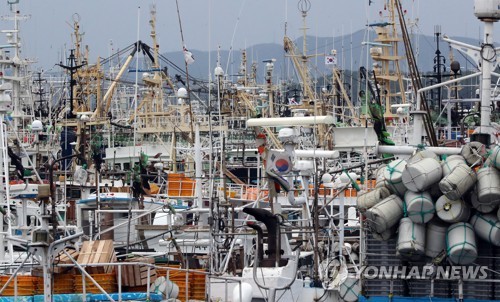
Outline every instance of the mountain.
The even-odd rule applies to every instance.
[[[329,73],[330,67],[325,66],[325,53],[329,54],[334,45],[337,51],[337,60],[340,68],[348,70],[358,70],[360,66],[365,66],[368,48],[361,43],[365,40],[365,31],[358,31],[350,35],[346,35],[334,38],[307,36],[308,55],[319,54],[319,56],[310,58],[310,64],[313,77],[319,77]],[[247,72],[250,72],[252,62],[258,63],[257,76],[259,82],[263,82],[265,69],[264,60],[275,59],[274,75],[280,79],[290,79],[295,73],[289,59],[285,55],[283,45],[269,43],[255,45],[247,48]],[[422,74],[432,72],[434,68],[436,45],[435,37],[417,34],[412,36],[412,46],[416,56],[419,70]],[[206,79],[213,71],[216,66],[217,51],[205,51],[191,50],[195,59],[194,63],[189,66],[189,73],[192,77]],[[230,77],[237,75],[241,59],[241,50],[237,49],[232,51],[222,50],[218,53],[221,59],[221,66]],[[182,51],[164,53],[164,56],[184,71],[184,57]],[[457,51],[453,51],[454,59],[458,61],[463,70],[475,69],[473,62]],[[449,47],[447,42],[440,41],[440,51],[445,60],[444,73],[450,73]],[[478,40],[460,37],[449,37],[471,45],[481,45]],[[302,38],[298,38],[293,42],[301,51],[302,45]],[[400,56],[405,56],[404,47],[400,42],[399,51]],[[401,66],[403,73],[407,70],[405,61]],[[169,71],[171,77],[175,74],[174,70]],[[209,55],[211,60],[209,65]]]

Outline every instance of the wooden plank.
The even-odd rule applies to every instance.
[[[117,262],[117,260],[116,256],[114,252],[114,248],[113,248],[111,256],[112,257],[110,261],[107,262],[113,263]],[[105,272],[108,273],[112,273],[114,271],[115,267],[110,265],[111,266],[106,266],[105,268]]]
[[[91,251],[89,250],[90,246],[89,247],[90,243],[89,241],[84,241],[81,248],[80,253],[79,259],[76,261],[80,264],[85,264],[87,263],[90,256]]]
[[[87,265],[95,263],[105,263],[114,262],[115,257],[114,253],[113,240],[99,240],[97,241],[85,241],[82,246],[79,256],[77,260],[78,263]],[[91,273],[107,273],[112,272],[114,268],[112,266],[100,267],[92,267],[88,266],[86,270]]]
[[[98,260],[102,251],[102,247],[103,245],[102,241],[93,241],[92,244],[91,249],[92,253],[87,264],[99,263],[98,262]],[[93,267],[89,266],[87,270],[88,271],[92,274],[98,274],[103,273],[103,269],[99,267]]]
[[[94,253],[92,255],[91,261],[88,263],[101,263],[100,260],[100,259],[102,256],[103,251],[105,243],[104,241],[94,241],[93,247],[92,249]]]
[[[122,266],[121,273],[121,278],[122,286],[131,286],[129,285],[128,276],[128,266]]]
[[[131,266],[127,266],[126,272],[122,280],[124,286],[134,287],[139,286],[143,286],[148,284],[147,280],[148,278],[148,265],[138,264]],[[134,262],[141,263],[150,264],[154,263],[154,259],[151,258],[135,257],[124,260],[127,262]],[[150,282],[154,282],[156,278],[156,271],[153,267],[149,271]]]
[[[106,252],[105,257],[106,259],[100,263],[104,262],[106,263],[113,262],[114,262],[115,258],[114,248],[113,241],[111,240],[105,240],[105,250]]]

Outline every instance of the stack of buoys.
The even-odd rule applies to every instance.
[[[425,256],[433,258],[445,251],[452,263],[459,265],[469,264],[475,261],[478,255],[477,240],[483,240],[495,246],[500,246],[500,165],[500,146],[496,145],[489,150],[480,142],[471,142],[462,147],[460,154],[440,157],[428,150],[420,150],[406,160],[398,159],[381,166],[376,172],[376,188],[358,196],[358,207],[374,237],[379,240],[387,240],[397,235],[396,254],[408,260],[417,260]]]

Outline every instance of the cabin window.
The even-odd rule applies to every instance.
[[[89,213],[90,211],[91,215],[95,215],[94,214],[95,209],[85,208],[86,209],[81,209],[81,215],[82,219],[81,223],[84,234],[89,235],[90,235],[90,228]],[[93,226],[95,229],[95,219],[93,219]]]
[[[67,197],[70,199],[81,199],[81,190],[77,189],[70,189],[68,190],[67,191]]]
[[[122,212],[118,213],[114,213],[114,219],[127,219],[128,217],[128,212]]]

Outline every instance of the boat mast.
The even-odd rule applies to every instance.
[[[377,79],[377,83],[381,86],[382,95],[381,93],[382,103],[385,107],[384,118],[395,118],[397,116],[391,112],[391,104],[405,104],[407,101],[399,62],[404,58],[399,55],[398,45],[401,40],[398,36],[396,17],[395,0],[391,0],[384,4],[384,10],[386,13],[385,18],[389,21],[371,24],[377,34],[376,42],[378,42],[375,47],[370,50],[373,59],[376,63],[374,65],[374,71]],[[380,15],[384,14],[381,10]]]
[[[21,108],[21,99],[26,96],[21,94],[21,88],[26,77],[22,70],[26,70],[28,62],[20,58],[21,54],[21,44],[20,29],[19,25],[21,20],[22,21],[29,19],[30,15],[21,15],[18,6],[19,0],[14,1],[7,1],[10,7],[10,12],[13,14],[9,16],[2,16],[0,19],[14,22],[14,30],[3,30],[2,32],[6,33],[8,45],[4,48],[13,48],[14,54],[7,64],[12,70],[12,75],[10,76],[3,75],[3,79],[10,81],[12,84],[12,93],[13,111],[11,115],[13,118],[13,124],[15,129],[17,129],[23,125],[23,119],[25,115]]]
[[[10,209],[11,205],[9,199],[10,194],[9,177],[9,165],[7,147],[8,149],[7,141],[7,137],[5,125],[3,122],[8,111],[12,103],[9,95],[5,93],[0,93],[0,122],[0,146],[0,188],[4,188],[4,192],[0,196],[0,216],[2,224],[5,219],[4,215],[6,216],[7,224],[7,232],[0,232],[0,256],[2,260],[5,259],[5,250],[4,245],[5,233],[8,236],[12,236],[11,210]],[[13,246],[9,239],[8,244],[8,248],[10,259],[10,263],[14,263]]]
[[[307,47],[306,43],[307,33],[306,19],[308,11],[310,10],[311,4],[309,0],[299,0],[298,7],[302,15],[303,21],[302,32],[303,30],[303,49],[301,54],[293,42],[289,37],[285,35],[284,40],[284,49],[285,51],[291,59],[300,78],[303,94],[303,98],[302,105],[294,106],[296,108],[301,108],[309,110],[317,116],[318,112],[316,104],[316,95],[312,86],[308,68],[308,59],[316,55],[307,55]],[[312,104],[314,108],[310,108]]]

